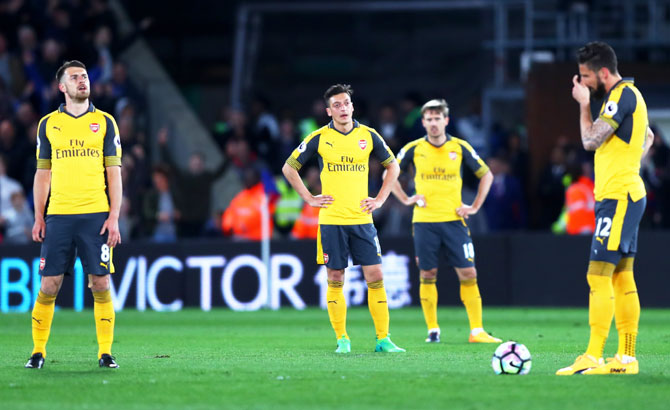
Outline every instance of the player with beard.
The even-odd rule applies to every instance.
[[[633,273],[634,258],[636,253],[638,227],[646,205],[646,191],[640,175],[640,163],[653,141],[653,134],[649,128],[646,104],[632,78],[622,78],[618,71],[615,51],[603,42],[591,42],[580,48],[577,55],[579,74],[574,76],[572,94],[580,107],[580,125],[582,144],[587,151],[595,151],[595,208],[596,228],[592,239],[587,279],[590,288],[589,301],[590,340],[586,352],[578,357],[572,365],[558,370],[556,375],[589,374],[638,374],[639,366],[635,353],[640,311],[640,305]],[[613,315],[619,335],[619,346],[615,357],[604,362],[602,358]],[[596,121],[592,120],[590,106],[591,98],[598,99],[605,98]]]
[[[38,124],[37,147],[37,168],[34,181],[35,222],[32,231],[33,241],[42,242],[39,273],[42,277],[40,288],[32,313],[32,332],[34,347],[26,368],[42,368],[45,361],[47,344],[55,308],[55,300],[63,282],[64,274],[73,274],[75,259],[79,255],[85,272],[89,276],[94,302],[94,313],[98,346],[98,363],[100,367],[117,368],[117,364],[111,354],[115,317],[110,288],[109,274],[115,272],[112,260],[114,246],[121,242],[118,221],[122,198],[121,165],[121,147],[118,127],[112,116],[95,108],[89,101],[90,83],[84,63],[74,60],[65,62],[56,73],[59,90],[64,94],[65,102],[55,111],[42,118]]]

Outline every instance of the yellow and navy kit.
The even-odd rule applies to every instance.
[[[327,208],[321,209],[319,213],[319,224],[346,225],[352,225],[372,223],[372,216],[364,212],[360,207],[360,202],[368,196],[368,185],[369,159],[371,155],[378,160],[385,166],[394,161],[394,156],[380,135],[373,129],[355,121],[352,130],[345,134],[337,130],[332,121],[327,125],[317,130],[307,136],[286,161],[292,167],[298,171],[314,154],[318,155],[323,195],[332,195],[333,203]]]
[[[595,172],[595,183],[594,194],[597,201],[608,199],[626,200],[629,194],[633,201],[637,201],[646,195],[644,184],[640,176],[640,163],[647,135],[648,119],[646,104],[640,92],[635,86],[633,78],[624,78],[612,87],[603,104],[600,113],[599,118],[614,127],[614,134],[610,137],[596,150],[594,162]]]
[[[447,134],[447,140],[440,146],[436,146],[430,143],[427,136],[410,142],[402,148],[397,157],[401,171],[406,172],[409,168],[410,164],[414,164],[415,172],[414,178],[416,193],[424,195],[426,199],[426,207],[414,206],[413,222],[446,222],[462,219],[455,211],[462,203],[461,195],[462,185],[462,167],[464,163],[479,179],[489,171],[488,167],[467,142]]]
[[[109,202],[106,191],[106,179],[105,166],[121,166],[121,146],[118,128],[112,116],[96,109],[91,103],[87,112],[77,117],[67,112],[63,103],[59,109],[43,117],[39,122],[37,140],[37,169],[51,169],[51,183],[49,203],[47,211],[47,215],[64,215],[109,212]]]

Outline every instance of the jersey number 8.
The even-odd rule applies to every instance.
[[[102,261],[102,262],[106,263],[109,261],[110,257],[110,249],[108,245],[107,244],[103,244],[101,247],[101,253],[100,257]]]

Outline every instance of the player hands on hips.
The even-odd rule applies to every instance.
[[[498,343],[502,340],[491,336],[483,329],[482,316],[482,302],[477,282],[477,275],[474,262],[474,248],[466,222],[469,216],[477,213],[486,198],[494,177],[488,167],[467,142],[447,134],[445,130],[449,120],[449,109],[445,100],[430,100],[422,108],[422,122],[427,135],[409,143],[402,148],[397,157],[401,171],[406,172],[413,168],[416,194],[409,198],[397,180],[393,183],[392,192],[404,205],[413,206],[413,236],[415,252],[420,272],[420,300],[428,330],[427,342],[440,342],[440,330],[437,318],[438,293],[436,285],[438,261],[441,250],[445,249],[449,265],[454,266],[460,282],[460,295],[468,316],[470,327],[469,343]],[[480,179],[477,195],[472,205],[463,204],[461,196],[461,170],[464,165]]]
[[[376,332],[375,352],[402,352],[406,351],[394,344],[389,337],[389,312],[381,265],[381,251],[371,214],[385,202],[399,173],[399,168],[391,151],[377,132],[353,119],[354,106],[351,98],[353,91],[349,85],[336,84],[328,88],[324,95],[330,123],[308,135],[287,160],[282,170],[288,181],[306,203],[319,209],[319,224],[317,236],[317,263],[326,265],[328,281],[326,298],[328,314],[337,339],[336,353],[350,353],[351,345],[346,329],[346,319],[347,307],[343,291],[345,270],[350,256],[354,264],[361,265],[368,289],[368,304]],[[304,184],[297,171],[313,156],[317,156],[322,167],[320,173],[322,195],[312,195]],[[374,198],[368,197],[368,165],[370,157],[380,161],[387,171],[378,195]]]
[[[73,274],[76,255],[80,257],[84,271],[89,277],[94,303],[94,313],[98,346],[98,363],[100,367],[117,368],[117,364],[111,354],[115,317],[110,289],[109,274],[114,272],[113,249],[121,240],[118,223],[122,194],[121,167],[121,148],[118,128],[112,116],[95,108],[89,101],[90,84],[85,65],[78,61],[66,61],[56,73],[59,90],[64,94],[65,102],[55,111],[42,118],[38,124],[37,147],[37,167],[34,184],[35,221],[32,232],[33,240],[41,243],[40,264],[41,285],[31,316],[34,347],[26,368],[42,368],[47,355],[46,348],[55,308],[55,301],[62,284],[64,274]],[[48,197],[50,203],[45,210]]]
[[[640,162],[653,142],[653,134],[649,128],[646,104],[632,78],[622,78],[618,71],[616,54],[610,46],[601,42],[591,42],[580,48],[577,54],[579,74],[574,76],[572,94],[580,107],[580,129],[583,146],[588,151],[594,151],[595,186],[594,190],[596,227],[591,244],[590,259],[586,276],[589,287],[589,314],[590,336],[586,352],[578,357],[572,364],[557,371],[556,375],[638,374],[639,366],[635,353],[640,311],[640,304],[633,273],[634,260],[637,249],[637,232],[646,204],[646,191],[640,175]],[[619,336],[618,349],[614,357],[603,362],[603,355],[613,316]],[[592,96],[598,100],[604,99],[597,120],[592,120],[590,106]]]

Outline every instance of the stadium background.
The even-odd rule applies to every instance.
[[[18,182],[27,199],[13,204],[3,198],[0,216],[15,208],[4,222],[0,256],[0,307],[2,312],[30,310],[36,293],[38,245],[30,244],[21,228],[30,217],[36,122],[63,100],[54,85],[53,74],[64,59],[82,59],[92,76],[92,103],[116,117],[124,148],[124,207],[121,222],[124,243],[114,252],[118,273],[113,276],[117,308],[176,310],[189,306],[223,306],[246,311],[266,307],[320,305],[319,267],[314,263],[314,241],[295,239],[275,208],[272,240],[252,241],[221,229],[222,215],[245,185],[260,182],[271,204],[284,200],[279,170],[284,160],[307,132],[325,123],[320,97],[327,86],[340,81],[354,85],[355,118],[378,129],[395,152],[406,142],[423,135],[415,111],[428,98],[446,98],[451,107],[450,133],[468,140],[492,166],[497,181],[482,211],[472,222],[482,293],[488,305],[587,306],[586,270],[589,237],[563,235],[557,225],[571,168],[593,160],[580,147],[576,105],[570,95],[576,47],[596,38],[610,42],[618,53],[622,75],[633,76],[646,99],[657,139],[641,170],[650,198],[642,225],[636,271],[643,306],[668,306],[668,265],[661,259],[670,237],[670,98],[670,2],[666,1],[347,1],[330,4],[319,2],[224,2],[168,3],[96,0],[36,2],[14,0],[0,3],[0,152],[6,160],[7,176]],[[417,275],[410,238],[410,211],[392,198],[375,214],[389,278],[394,277],[399,306],[418,303]],[[58,306],[81,308],[92,305],[79,274],[59,296]],[[442,265],[440,304],[458,304],[456,280]],[[154,200],[166,182],[173,202],[172,214],[161,218]],[[202,175],[190,171],[193,154],[202,155],[206,169]],[[370,193],[380,188],[380,167],[371,166]],[[356,270],[348,274],[350,296],[356,300]],[[466,174],[466,200],[474,195],[472,178]]]

